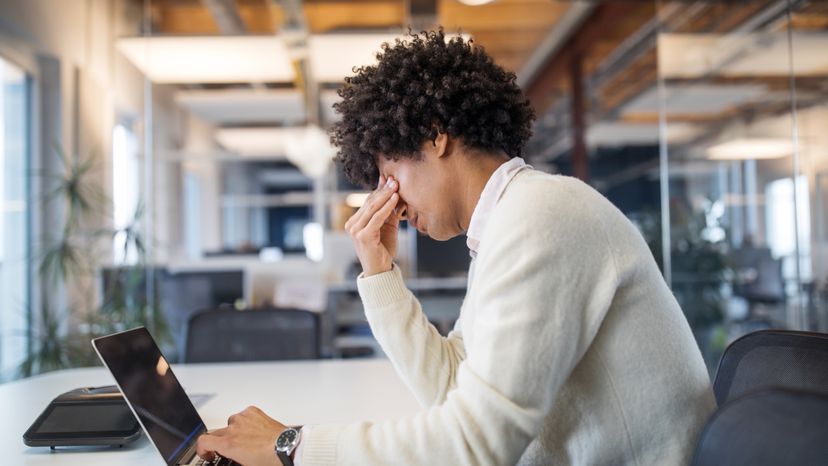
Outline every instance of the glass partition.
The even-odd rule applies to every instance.
[[[816,236],[825,217],[824,204],[820,212],[820,166],[825,160],[825,141],[820,141],[828,120],[825,108],[828,35],[825,30],[823,7],[813,2],[660,2],[658,6],[658,115],[661,133],[661,182],[669,196],[662,218],[669,218],[664,255],[670,266],[666,274],[695,332],[707,360],[712,367],[727,342],[749,331],[772,327],[815,330],[824,324],[824,305],[820,298],[827,272],[816,264],[825,263],[825,243]],[[682,141],[671,140],[676,131],[688,134]]]
[[[792,112],[795,147],[795,157],[792,169],[794,185],[793,191],[797,231],[793,257],[798,258],[792,265],[799,273],[799,308],[801,327],[808,330],[828,332],[828,134],[825,130],[828,126],[828,59],[825,52],[828,47],[828,3],[815,1],[805,2],[792,2],[787,24],[790,44],[793,97]]]

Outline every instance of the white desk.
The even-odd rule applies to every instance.
[[[384,359],[366,360],[333,360],[305,362],[249,363],[174,365],[173,370],[188,393],[215,395],[197,408],[208,428],[224,427],[228,417],[250,405],[257,405],[274,418],[286,424],[305,424],[393,419],[413,414],[419,410],[417,402],[394,372],[390,362]],[[165,464],[145,437],[124,448],[90,449],[64,448],[52,453],[48,447],[31,448],[23,445],[22,434],[54,397],[73,388],[114,384],[112,377],[104,368],[86,368],[60,371],[0,385],[0,464],[17,466],[62,464],[73,465],[108,464]]]

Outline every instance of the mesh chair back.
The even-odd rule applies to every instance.
[[[317,314],[309,311],[294,309],[279,309],[271,308],[240,311],[232,309],[209,310],[196,313],[189,318],[185,340],[184,362],[221,362],[314,359],[319,357],[319,319]]]
[[[720,405],[751,390],[766,386],[781,386],[828,392],[828,334],[779,330],[764,330],[749,334],[733,342],[725,351],[718,367],[714,384],[714,391],[717,401]]]
[[[737,398],[721,407],[709,421],[699,439],[692,466],[784,466],[789,465],[804,466],[828,464],[828,396],[821,393],[779,387],[762,389]]]

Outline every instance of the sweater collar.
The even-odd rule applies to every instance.
[[[486,226],[490,215],[509,183],[516,174],[524,169],[533,167],[526,164],[523,158],[515,157],[500,165],[491,176],[484,187],[479,200],[472,214],[468,231],[467,232],[467,245],[470,251],[471,257],[476,257],[481,237]]]

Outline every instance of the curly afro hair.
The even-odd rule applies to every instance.
[[[461,140],[466,147],[487,152],[504,152],[510,157],[521,156],[524,145],[531,135],[531,126],[535,116],[529,103],[516,83],[516,76],[494,63],[481,47],[455,36],[446,42],[443,27],[436,31],[413,33],[409,30],[407,40],[397,39],[394,44],[384,43],[376,65],[354,68],[355,76],[345,77],[345,85],[337,92],[343,100],[333,106],[342,118],[331,129],[331,142],[339,149],[335,160],[342,164],[346,176],[352,183],[368,187],[377,185],[379,175],[376,161],[379,155],[393,161],[403,158],[419,159],[421,146],[426,140],[434,140],[439,132]]]

